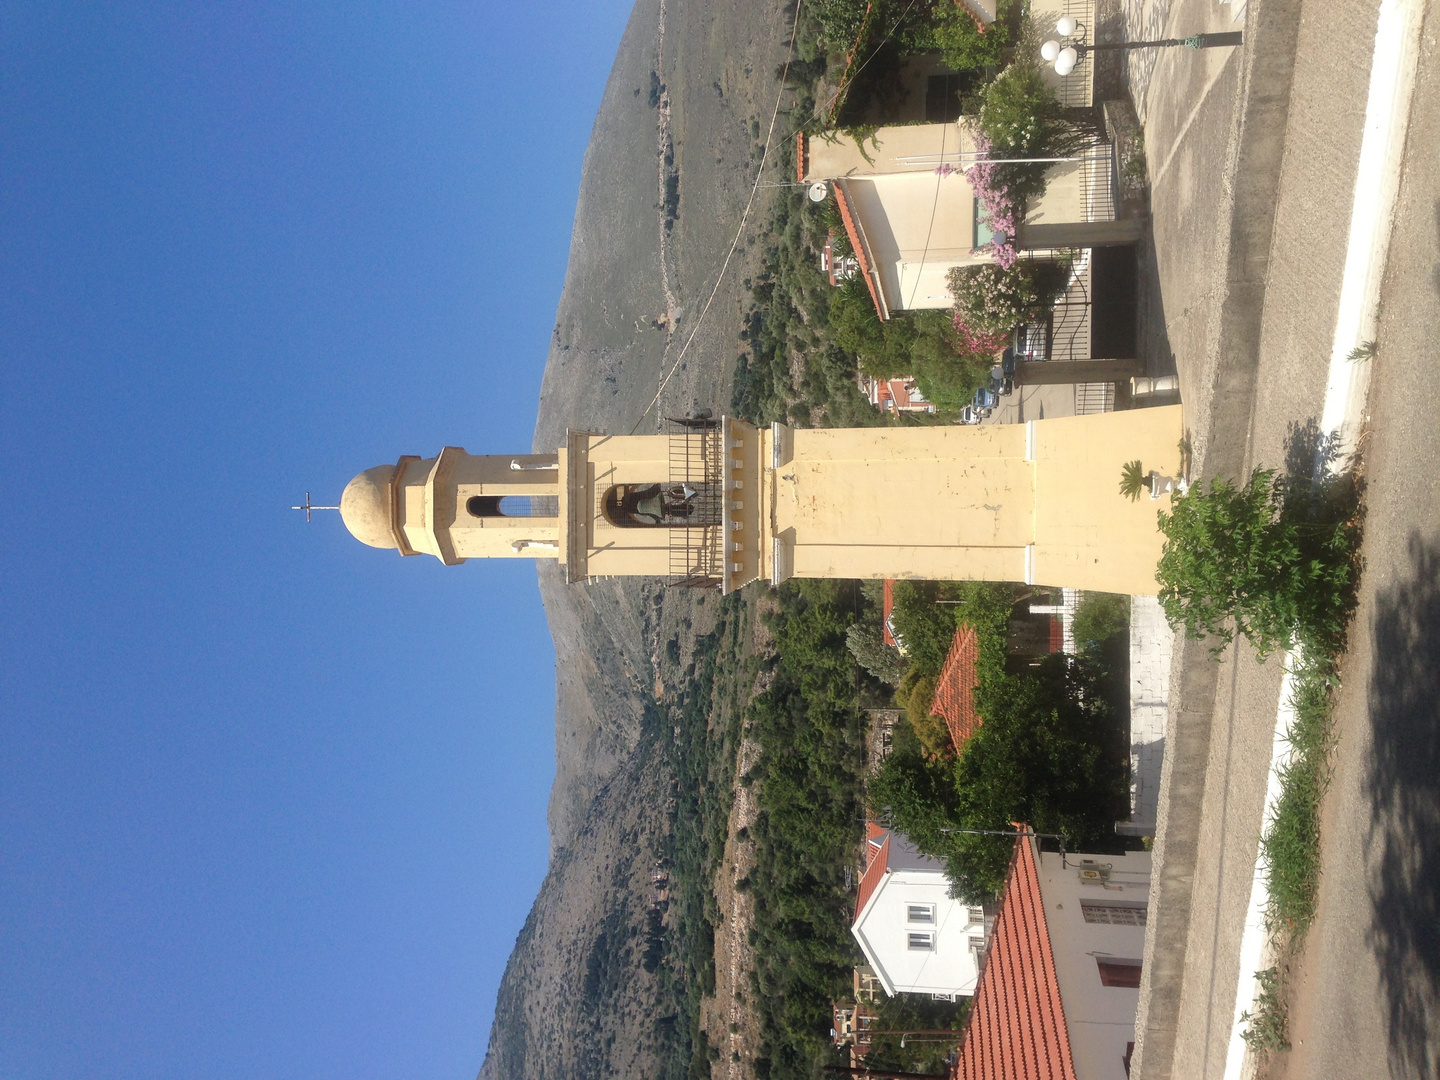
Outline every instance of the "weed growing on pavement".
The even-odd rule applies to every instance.
[[[1272,967],[1256,973],[1259,989],[1255,999],[1255,1011],[1242,1013],[1241,1022],[1248,1025],[1241,1034],[1253,1051],[1289,1050],[1286,1009],[1278,987],[1279,978],[1277,969]]]
[[[1268,873],[1269,899],[1266,920],[1271,932],[1300,938],[1313,919],[1320,874],[1319,805],[1330,776],[1329,754],[1332,743],[1332,693],[1335,683],[1334,661],[1327,657],[1297,656],[1290,695],[1295,717],[1287,735],[1292,748],[1288,764],[1280,771],[1281,793],[1262,838],[1261,849]]]

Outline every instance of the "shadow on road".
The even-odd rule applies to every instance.
[[[1367,788],[1373,813],[1370,859],[1378,868],[1370,883],[1373,912],[1368,938],[1378,960],[1388,1022],[1391,1075],[1428,1078],[1440,1077],[1440,545],[1411,536],[1409,577],[1379,594],[1372,631],[1375,660],[1368,700],[1375,737]]]

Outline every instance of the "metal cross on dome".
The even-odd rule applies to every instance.
[[[339,510],[340,506],[324,506],[311,504],[311,493],[307,491],[305,495],[305,502],[301,505],[295,505],[290,508],[293,510],[305,510],[307,522],[312,521],[312,511],[319,510]]]

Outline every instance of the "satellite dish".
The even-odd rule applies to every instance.
[[[808,188],[808,196],[811,201],[816,203],[823,202],[828,196],[828,185],[823,181],[816,181]]]

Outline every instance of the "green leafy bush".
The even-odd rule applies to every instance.
[[[979,132],[988,143],[994,156],[1005,158],[1038,158],[1067,156],[1084,144],[1084,137],[1067,119],[1059,99],[1045,82],[1038,65],[1027,59],[1013,62],[987,87],[977,121]],[[1042,162],[997,166],[996,180],[1007,189],[1011,200],[1021,206],[1043,194],[1049,166]]]
[[[1212,480],[1206,492],[1198,485],[1172,501],[1170,513],[1160,512],[1160,526],[1166,538],[1157,571],[1160,603],[1173,627],[1183,623],[1190,638],[1214,637],[1221,648],[1237,635],[1245,637],[1262,655],[1298,642],[1311,642],[1324,654],[1338,648],[1353,600],[1358,527],[1349,504],[1305,485],[1288,490],[1286,482],[1271,469],[1256,469],[1242,487],[1221,479]]]
[[[997,18],[982,31],[979,26],[961,3],[941,3],[935,9],[933,39],[946,64],[957,71],[995,67],[1001,63],[1013,40],[1011,15],[1016,5],[1008,0],[1002,0],[997,6]]]
[[[1073,635],[1078,647],[1098,646],[1128,628],[1130,616],[1130,597],[1118,594],[1086,592],[1076,610],[1073,623]]]
[[[1040,832],[1065,834],[1075,846],[1095,848],[1113,841],[1113,822],[1124,796],[1124,764],[1109,751],[1110,718],[1090,668],[1058,654],[1027,675],[988,677],[977,690],[976,704],[984,722],[954,761],[928,759],[914,735],[899,737],[868,787],[871,807],[887,816],[923,852],[945,860],[947,874],[957,893],[971,903],[992,900],[1001,889],[1013,844],[1009,837],[962,832],[958,830],[1008,830],[1014,820],[1029,823]]]
[[[1046,263],[1027,259],[1019,261],[1007,269],[994,262],[954,267],[946,279],[954,301],[954,320],[968,347],[992,352],[1003,346],[1014,328],[1052,304],[1068,278],[1068,264]]]

